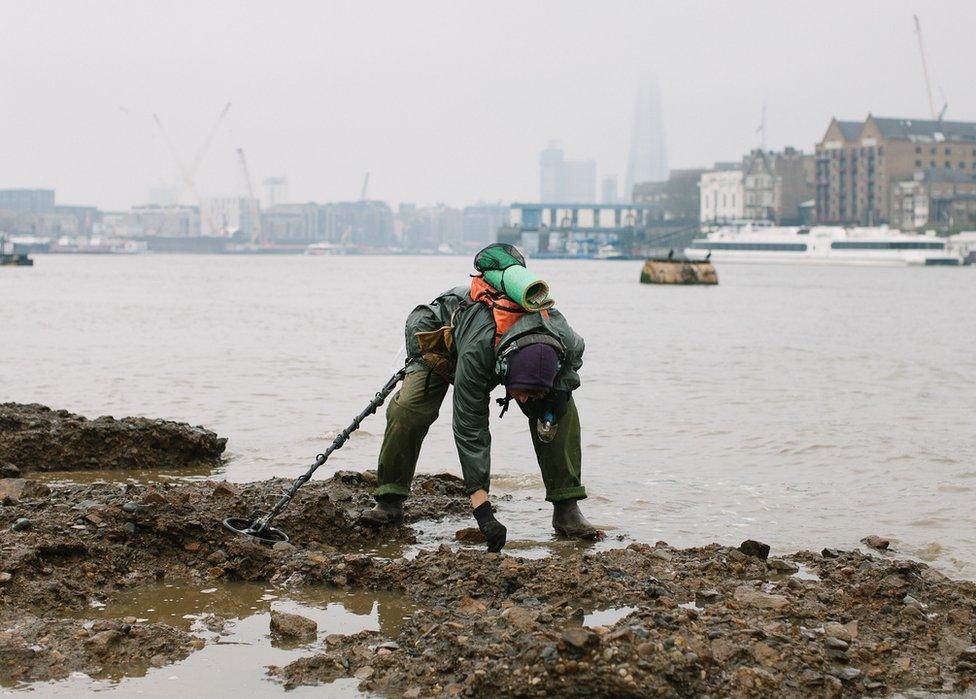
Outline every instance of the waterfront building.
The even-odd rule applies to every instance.
[[[340,202],[321,205],[319,215],[319,240],[347,246],[374,247],[388,247],[394,242],[394,231],[393,212],[384,201],[362,200],[353,202]]]
[[[598,204],[587,202],[535,203],[515,203],[510,206],[510,223],[499,228],[497,242],[519,245],[530,254],[543,256],[580,257],[635,255],[651,242],[650,226],[658,208],[656,204],[619,203],[615,204]]]
[[[488,204],[481,203],[465,207],[462,211],[462,246],[468,248],[479,248],[494,242],[497,229],[508,222],[509,216],[509,208],[500,204]]]
[[[956,231],[973,228],[976,223],[976,180],[971,173],[958,170],[937,169],[917,170],[912,179],[894,183],[891,194],[891,225],[902,230],[913,230],[934,229],[946,231]]]
[[[77,234],[88,235],[92,234],[95,226],[101,221],[102,214],[97,207],[91,206],[63,205],[56,205],[54,213],[61,216],[69,216],[75,219],[75,230]]]
[[[913,180],[917,171],[942,170],[960,173],[962,179],[976,177],[976,122],[885,118],[869,115],[862,123],[832,119],[823,138],[816,148],[816,218],[818,222],[854,225],[871,225],[891,222],[894,193],[898,183]]]
[[[84,206],[55,205],[55,190],[43,189],[1,189],[0,194],[0,230],[21,235],[50,236],[73,235],[90,235],[100,220],[102,214],[96,207]]]
[[[246,197],[226,197],[222,198],[205,198],[200,201],[200,231],[203,236],[230,237],[246,240],[250,240],[257,234],[260,221],[260,209],[258,199]]]
[[[262,237],[265,241],[275,243],[306,243],[319,242],[324,240],[320,235],[321,226],[319,220],[321,213],[321,207],[314,203],[278,203],[261,212],[261,231]]]
[[[642,182],[635,184],[632,194],[632,202],[640,204],[654,204],[653,221],[658,222],[669,222],[693,225],[699,221],[700,208],[699,181],[705,169],[678,169],[672,171],[664,182]]]
[[[815,196],[815,160],[812,155],[806,154],[788,146],[781,153],[756,149],[746,156],[743,163],[743,219],[756,221],[763,220],[782,225],[800,224],[802,217],[801,206]]]
[[[55,191],[48,189],[0,189],[0,209],[16,214],[48,214],[55,213]]]
[[[133,206],[128,212],[106,212],[101,215],[99,222],[92,231],[96,234],[115,238],[196,238],[200,236],[200,215],[198,207],[177,205],[167,206],[151,205]]]
[[[699,219],[702,224],[712,224],[739,221],[744,218],[744,192],[743,171],[739,163],[717,163],[715,169],[701,173],[700,179],[700,202]]]
[[[588,203],[596,203],[596,164],[594,160],[567,160],[562,149],[555,143],[540,153],[540,201],[544,203],[570,201]]]
[[[449,246],[459,245],[463,236],[463,214],[461,210],[441,204],[430,207],[418,207],[413,204],[401,204],[397,216],[396,224],[400,243],[405,249],[417,251],[436,251],[442,246]]]
[[[654,76],[647,76],[643,81],[636,97],[634,116],[625,187],[627,197],[631,194],[635,185],[642,182],[661,182],[668,179],[669,172],[664,135],[664,127],[661,106],[661,96],[659,86]]]

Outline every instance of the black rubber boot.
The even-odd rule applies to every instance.
[[[596,539],[599,535],[599,531],[585,519],[580,510],[576,498],[554,502],[552,525],[557,534],[566,537],[584,539]]]
[[[393,496],[384,495],[376,498],[376,505],[371,509],[363,513],[359,519],[359,523],[372,527],[377,527],[400,524],[403,519],[403,506],[404,498]]]

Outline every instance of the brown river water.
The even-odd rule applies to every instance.
[[[802,267],[771,265],[721,265],[717,288],[639,285],[640,262],[535,260],[529,265],[550,281],[558,306],[588,343],[578,397],[584,433],[585,513],[616,537],[683,545],[762,539],[779,551],[855,546],[867,533],[888,536],[898,551],[931,562],[954,576],[976,578],[976,386],[976,269]],[[467,257],[39,256],[34,268],[6,269],[0,275],[0,400],[43,403],[95,417],[102,414],[162,417],[204,425],[229,438],[225,478],[238,481],[297,475],[391,375],[408,311],[451,286],[466,282],[471,263]],[[517,412],[499,420],[492,416],[494,493],[514,496],[502,502],[500,516],[528,556],[550,551],[549,509],[533,457],[526,423]],[[374,468],[385,419],[377,414],[320,470]],[[460,472],[450,426],[450,393],[422,453],[420,470]]]
[[[719,287],[642,287],[639,262],[531,261],[530,266],[549,280],[559,307],[588,343],[578,400],[584,432],[585,513],[610,534],[601,547],[661,539],[678,546],[761,539],[780,554],[806,548],[853,547],[868,533],[889,536],[896,553],[926,560],[954,577],[976,578],[976,389],[976,269],[833,268],[750,265],[719,265]],[[297,475],[392,375],[406,316],[413,306],[467,280],[470,259],[459,257],[254,257],[153,255],[132,257],[37,257],[36,267],[0,272],[0,401],[37,402],[87,415],[145,415],[202,424],[229,438],[226,464],[219,476],[238,481]],[[124,677],[81,677],[25,688],[33,695],[233,696],[281,693],[264,678],[264,667],[313,653],[327,634],[375,629],[391,633],[412,605],[397,596],[316,590],[293,594],[260,585],[186,586],[169,582],[94,606],[84,616],[135,616],[193,629],[209,644],[180,663],[159,669],[135,668]],[[517,412],[492,421],[494,490],[514,555],[558,555],[573,544],[553,540],[526,424]],[[319,640],[297,649],[273,646],[267,632],[271,607],[304,614],[319,621]],[[374,468],[384,425],[378,414],[320,471]],[[425,445],[420,470],[459,472],[450,425],[450,395]],[[50,480],[205,478],[211,473],[50,474]],[[469,522],[421,523],[420,546],[438,544]],[[342,680],[326,688],[328,696],[357,696],[356,680]],[[625,610],[596,610],[583,624],[609,623]],[[212,613],[229,620],[220,637],[206,626]]]

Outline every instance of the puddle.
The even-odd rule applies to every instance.
[[[820,581],[821,579],[819,575],[811,571],[809,567],[802,563],[797,563],[798,571],[790,576],[802,580]]]
[[[221,469],[214,469],[204,466],[176,469],[117,469],[62,471],[39,471],[27,473],[25,477],[29,479],[55,486],[60,485],[104,483],[145,484],[156,482],[197,481],[211,479],[219,479]]]
[[[528,559],[569,556],[582,551],[598,551],[624,547],[630,542],[629,537],[618,538],[609,536],[599,541],[558,539],[553,533],[548,518],[538,522],[538,517],[530,519],[520,516],[511,516],[506,512],[505,524],[508,528],[508,537],[505,548],[505,554]],[[474,519],[453,516],[438,520],[421,520],[410,525],[416,537],[416,542],[412,544],[394,543],[364,546],[354,551],[384,558],[414,558],[420,550],[436,548],[445,542],[453,547],[475,550],[484,550],[484,543],[470,544],[457,541],[455,534],[458,530],[475,526]]]
[[[383,635],[393,637],[417,606],[400,595],[387,592],[346,592],[323,587],[287,591],[255,583],[228,583],[214,589],[171,582],[146,586],[111,597],[104,605],[91,608],[78,615],[87,619],[135,617],[141,621],[165,623],[188,631],[206,640],[207,645],[182,661],[162,668],[133,667],[122,677],[91,677],[78,673],[65,680],[30,685],[19,688],[35,697],[56,693],[59,697],[87,696],[94,692],[111,696],[234,698],[275,693],[285,691],[266,677],[267,665],[281,665],[325,649],[325,637],[330,634],[351,634],[366,630],[380,631]],[[303,615],[318,622],[318,634],[315,642],[288,646],[272,645],[269,629],[271,609]],[[300,696],[361,697],[356,678],[347,678],[325,686],[300,688],[288,692],[288,696]]]
[[[793,563],[797,566],[798,570],[794,573],[780,572],[771,572],[768,577],[772,581],[782,581],[791,578],[795,578],[800,580],[813,581],[820,581],[821,577],[805,564],[793,561]]]
[[[582,625],[588,627],[592,628],[601,626],[608,627],[612,626],[628,615],[637,610],[637,607],[627,606],[616,607],[600,610],[596,610],[584,616]]]
[[[203,587],[175,582],[167,582],[140,587],[113,595],[106,603],[94,601],[97,606],[78,615],[87,619],[135,617],[142,622],[165,623],[191,632],[200,627],[200,622],[214,617],[231,620],[240,620],[260,614],[269,614],[271,610],[302,614],[315,620],[319,624],[320,637],[330,633],[354,633],[365,630],[377,630],[389,635],[398,633],[404,619],[412,614],[417,606],[399,594],[386,592],[345,591],[322,587],[283,590],[259,583],[235,582],[224,583],[217,587]]]

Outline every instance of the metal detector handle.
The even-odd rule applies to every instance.
[[[349,438],[351,434],[359,428],[363,420],[376,412],[406,375],[406,368],[402,368],[391,377],[379,392],[374,397],[363,411],[355,417],[348,427],[343,430],[323,453],[317,455],[316,460],[310,466],[307,471],[296,479],[269,511],[252,525],[251,530],[257,532],[264,530],[278,513],[291,501],[295,494],[312,476],[317,469],[322,466],[332,453],[342,447]]]

